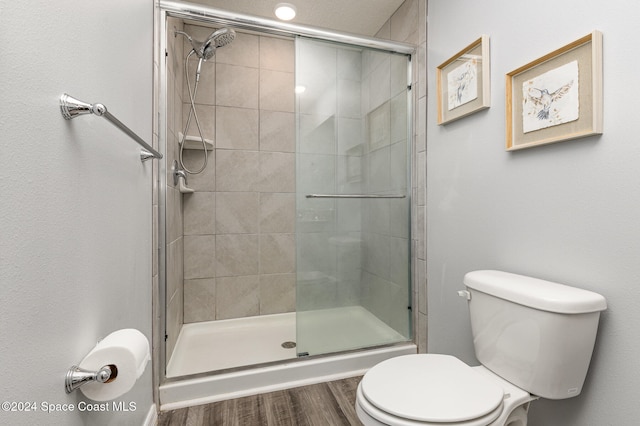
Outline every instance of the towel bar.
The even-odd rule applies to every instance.
[[[364,194],[307,194],[305,198],[371,198],[378,199],[383,198],[381,199],[390,198],[406,198],[406,195],[402,194],[392,195],[386,195]]]
[[[104,105],[99,103],[91,104],[81,101],[65,93],[60,97],[60,106],[62,115],[65,119],[70,120],[80,115],[89,114],[94,114],[105,118],[111,123],[129,136],[140,145],[144,148],[141,149],[141,160],[145,161],[151,158],[162,159],[162,155],[114,116],[110,113]]]

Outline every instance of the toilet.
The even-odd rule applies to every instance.
[[[356,410],[358,417],[365,426],[526,426],[529,404],[538,398],[565,399],[580,395],[591,359],[600,315],[606,308],[606,299],[597,293],[543,280],[500,271],[482,270],[467,273],[464,278],[466,289],[457,293],[467,299],[476,356],[481,365],[472,367],[452,356],[441,354],[415,354],[392,358],[375,365],[364,375],[357,389]]]

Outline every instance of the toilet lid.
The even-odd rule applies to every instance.
[[[489,378],[479,374],[470,367],[453,356],[430,354],[420,354],[395,357],[378,364],[367,372],[361,382],[363,395],[371,404],[388,413],[402,418],[435,423],[460,422],[475,419],[496,410],[502,403],[504,394],[503,389]]]

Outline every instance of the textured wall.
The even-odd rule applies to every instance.
[[[66,370],[85,356],[100,339],[116,329],[132,327],[151,337],[151,276],[152,206],[151,185],[152,162],[141,164],[138,145],[104,119],[89,115],[67,122],[61,115],[57,100],[64,91],[87,102],[100,102],[144,139],[151,142],[153,1],[147,0],[100,2],[59,1],[3,2],[0,17],[1,38],[0,87],[4,101],[0,107],[1,146],[0,163],[0,321],[2,328],[0,335],[0,401],[36,402],[37,412],[0,412],[0,424],[25,425],[44,424],[55,425],[142,424],[152,404],[151,369],[149,365],[133,389],[117,401],[136,402],[135,412],[59,412],[48,414],[40,410],[40,403],[75,404],[86,400],[80,392],[65,394],[63,381]]]
[[[599,292],[608,299],[609,308],[603,315],[590,372],[581,396],[570,400],[534,402],[530,416],[530,425],[597,426],[631,424],[638,416],[636,389],[640,372],[637,361],[639,316],[638,309],[640,266],[637,260],[640,249],[640,203],[637,132],[635,98],[631,95],[640,89],[638,79],[629,77],[638,61],[636,54],[636,20],[640,7],[632,2],[565,1],[557,2],[545,0],[523,8],[519,2],[501,1],[436,0],[429,2],[428,60],[429,100],[428,109],[427,204],[429,316],[429,351],[455,354],[467,362],[475,363],[466,303],[456,295],[465,273],[475,269],[494,268],[556,281]],[[591,32],[596,28],[604,34],[604,135],[508,153],[505,149],[505,74]],[[436,126],[435,67],[483,34],[491,36],[492,108],[444,126]]]

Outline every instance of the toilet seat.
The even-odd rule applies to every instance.
[[[487,375],[481,374],[451,355],[419,354],[398,357],[387,360],[375,366],[366,373],[358,388],[357,402],[358,408],[383,424],[406,425],[487,425],[500,416],[503,409],[504,389]]]

